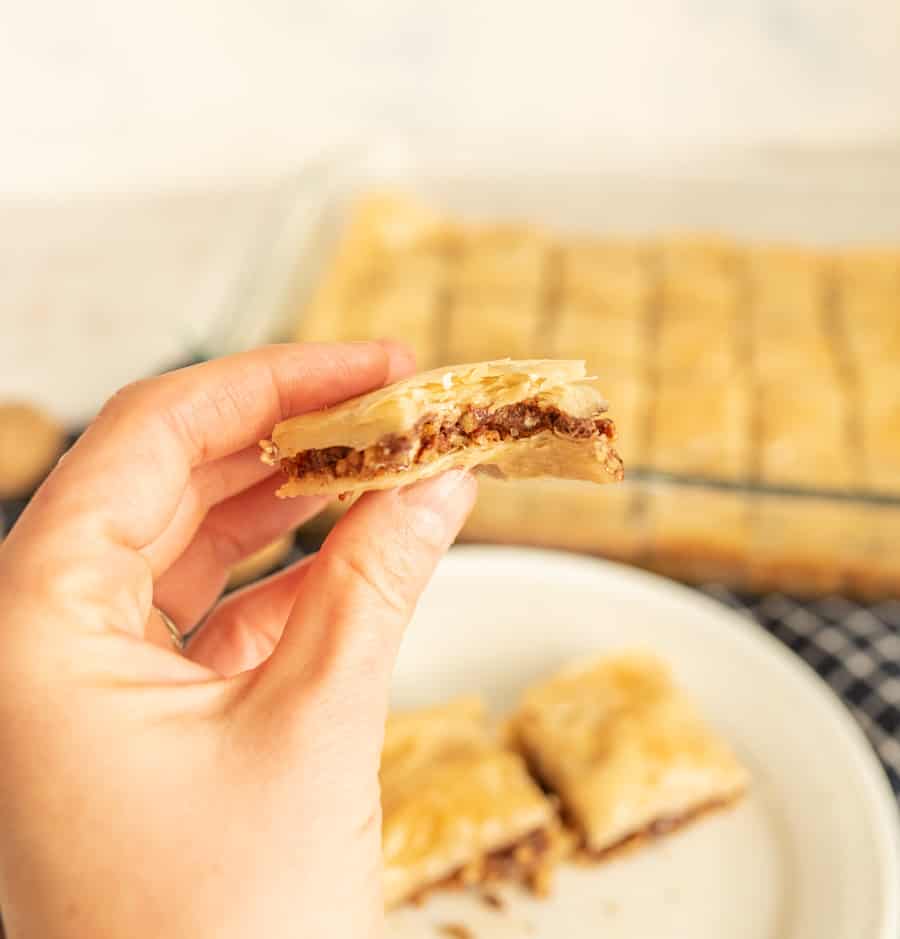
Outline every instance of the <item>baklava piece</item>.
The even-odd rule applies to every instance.
[[[760,387],[757,399],[760,440],[758,447],[758,462],[761,481],[767,484],[817,489],[836,489],[852,486],[857,477],[862,454],[850,422],[849,401],[837,380],[820,381],[811,389],[795,379],[782,383],[772,383]]]
[[[553,352],[563,358],[572,356],[585,359],[592,374],[606,375],[611,370],[636,372],[644,366],[647,358],[645,325],[641,317],[607,316],[601,319],[591,308],[566,301],[558,308],[553,333]]]
[[[733,316],[723,315],[715,317],[689,316],[672,311],[662,311],[657,328],[657,346],[658,368],[659,372],[693,376],[705,376],[709,380],[718,380],[722,386],[734,376],[741,363],[737,331]]]
[[[637,512],[638,493],[627,482],[613,487],[585,487],[569,480],[549,479],[526,482],[503,482],[485,478],[480,483],[477,503],[462,532],[462,540],[471,541],[547,546],[600,554],[607,557],[631,561],[639,554],[644,543],[644,530]]]
[[[20,498],[29,495],[51,469],[65,446],[65,431],[52,417],[36,406],[22,402],[11,401],[6,403],[0,402],[0,498]]]
[[[646,246],[637,241],[572,238],[561,247],[559,258],[559,290],[562,301],[576,308],[591,309],[595,314],[595,319],[641,317],[653,293]]]
[[[738,481],[745,481],[751,473],[751,404],[749,392],[745,384],[736,380],[724,384],[691,376],[665,375],[658,381],[650,440],[650,465],[666,473]]]
[[[652,655],[631,652],[571,666],[526,692],[511,725],[511,737],[543,784],[560,798],[564,817],[579,832],[585,854],[599,860],[616,850],[667,833],[707,812],[733,803],[746,790],[748,774],[725,744],[704,723],[690,701],[675,684],[667,668]]]
[[[385,332],[384,308],[404,307],[403,319],[410,307],[418,313],[412,339],[418,353],[423,345],[425,353],[432,354],[427,324],[435,313],[444,284],[448,261],[455,243],[455,231],[436,213],[414,200],[391,194],[373,194],[359,200],[353,207],[342,236],[304,311],[296,336],[299,341],[344,341],[399,334],[409,324],[400,322]]]
[[[782,336],[791,336],[793,325],[806,325],[820,322],[828,301],[830,286],[827,258],[821,253],[791,246],[771,245],[753,247],[746,254],[746,289],[754,316],[760,319],[767,328]]]
[[[742,584],[746,575],[746,561],[752,543],[751,506],[749,497],[740,492],[711,489],[705,486],[655,484],[647,488],[645,510],[649,560],[654,570],[678,578],[688,579],[694,582],[717,582],[725,579],[732,584]]]
[[[284,497],[306,494],[343,494],[405,485],[451,468],[490,467],[494,475],[506,478],[558,477],[608,483],[623,478],[622,462],[612,444],[616,432],[594,379],[585,378],[583,362],[549,360],[499,361],[436,369],[324,410],[299,416],[276,425],[271,440],[262,441],[263,460],[281,467],[288,477],[278,494]]]
[[[655,245],[656,266],[659,279],[658,305],[666,316],[712,323],[720,319],[724,324],[734,318],[741,287],[739,280],[735,275],[738,246],[726,237],[685,233],[663,239]]]
[[[861,506],[848,501],[773,495],[760,495],[754,499],[752,514],[752,536],[748,560],[748,586],[752,591],[780,591],[803,595],[820,595],[842,591],[847,585],[848,572],[863,550],[869,536]]]
[[[543,287],[551,244],[547,236],[539,230],[513,224],[509,225],[469,226],[462,232],[459,243],[457,278],[458,289],[473,296],[489,293],[500,294],[507,292],[537,294]]]
[[[864,540],[864,551],[855,550],[851,557],[852,566],[849,571],[849,587],[854,594],[867,598],[900,597],[900,505],[848,506],[848,512],[852,513],[853,529],[857,539]]]
[[[539,893],[546,893],[552,871],[559,858],[563,842],[554,806],[529,775],[520,755],[500,747],[488,731],[483,705],[478,698],[461,698],[440,707],[392,714],[388,721],[381,768],[385,905],[390,908],[408,900],[417,900],[438,887],[479,885],[496,881],[519,881]]]
[[[862,410],[861,421],[864,451],[867,457],[866,478],[871,489],[895,495],[900,494],[900,389],[883,387],[879,389],[867,389],[862,396]],[[895,372],[894,383],[899,379]]]
[[[449,306],[446,328],[446,342],[449,361],[462,362],[505,356],[521,359],[535,355],[540,346],[541,301],[538,294],[524,291],[496,292],[487,288],[484,293],[473,295],[469,293],[456,296]]]

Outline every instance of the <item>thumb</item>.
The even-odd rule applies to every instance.
[[[351,715],[354,723],[370,727],[367,717],[380,723],[384,716],[390,677],[403,632],[434,569],[458,533],[474,502],[476,483],[467,472],[455,470],[401,489],[369,493],[362,497],[337,524],[310,565],[299,596],[275,651],[252,682],[269,715],[277,712],[282,720],[302,702],[323,695],[329,711],[340,710],[343,724]]]

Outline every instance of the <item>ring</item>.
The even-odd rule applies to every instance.
[[[164,624],[174,645],[179,652],[183,652],[185,647],[185,639],[174,622],[169,615],[159,608],[154,606],[154,609]]]

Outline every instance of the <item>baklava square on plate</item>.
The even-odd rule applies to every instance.
[[[502,747],[490,733],[481,699],[466,697],[438,707],[392,714],[388,721],[381,768],[385,904],[390,908],[439,886],[476,884],[496,880],[517,880],[540,892],[545,888],[560,842],[554,804],[530,777],[521,756]]]
[[[748,775],[731,751],[703,721],[684,692],[676,686],[666,665],[644,652],[628,652],[570,666],[526,692],[510,727],[511,736],[540,780],[560,798],[564,815],[580,835],[586,853],[599,859],[619,847],[669,831],[707,811],[735,802],[747,785]]]

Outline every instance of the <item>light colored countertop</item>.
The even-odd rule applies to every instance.
[[[93,0],[89,4],[6,3],[0,33],[0,112],[3,116],[0,191],[130,186],[138,182],[283,171],[350,130],[492,134],[664,148],[674,139],[754,141],[776,138],[868,138],[900,134],[900,3],[888,0],[758,0],[646,0],[640,4],[568,0],[561,3],[480,2],[424,3],[408,0],[355,3],[339,0],[158,0]]]

